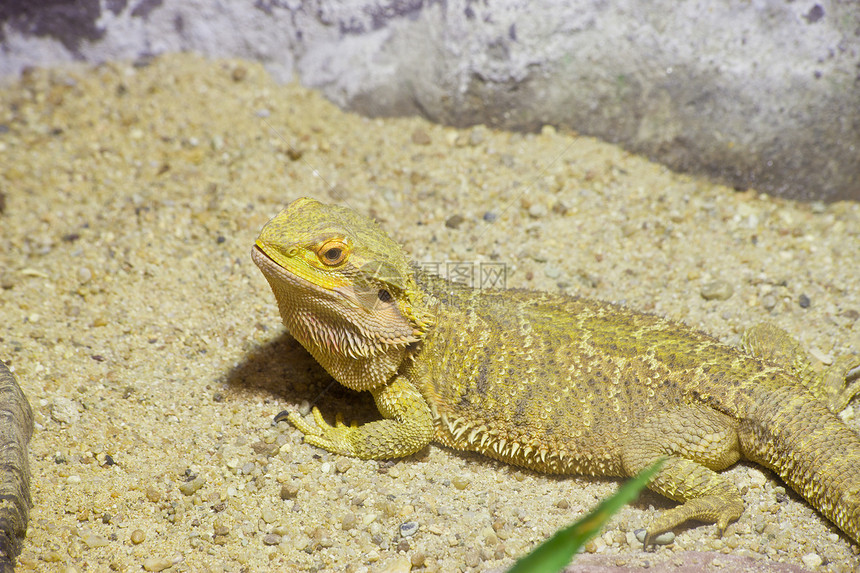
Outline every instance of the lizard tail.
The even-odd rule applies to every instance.
[[[741,426],[740,437],[745,457],[773,470],[791,487],[856,542],[860,544],[860,437],[827,408],[826,404],[804,395],[799,396],[786,387],[770,393],[762,402],[758,411],[763,414],[754,416]]]

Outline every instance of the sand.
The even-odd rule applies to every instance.
[[[29,72],[0,91],[0,358],[12,368],[35,410],[36,430],[31,445],[34,507],[19,570],[112,571],[497,571],[616,489],[616,480],[548,477],[436,446],[396,463],[344,459],[304,444],[297,431],[272,419],[279,411],[319,405],[326,415],[367,420],[375,416],[370,396],[347,392],[329,378],[281,327],[273,297],[248,253],[262,225],[295,197],[311,196],[372,214],[421,263],[465,263],[479,278],[483,262],[504,265],[507,286],[584,294],[683,320],[735,345],[746,326],[770,319],[799,338],[820,367],[840,354],[860,351],[860,204],[800,204],[727,188],[671,171],[616,147],[572,133],[510,134],[479,127],[459,131],[412,119],[369,119],[343,113],[308,89],[276,85],[258,64],[178,55],[147,61]],[[724,473],[742,489],[747,510],[720,540],[713,525],[681,527],[673,544],[645,554],[633,533],[672,503],[648,491],[620,513],[588,548],[582,562],[666,571],[706,555],[709,569],[856,571],[858,548],[771,473],[743,462]],[[842,415],[857,430],[856,404]]]

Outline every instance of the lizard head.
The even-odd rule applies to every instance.
[[[264,226],[252,249],[252,258],[264,274],[276,297],[282,319],[293,336],[340,382],[354,389],[365,390],[386,382],[403,360],[407,345],[420,340],[431,324],[429,308],[424,304],[403,250],[372,220],[344,207],[324,204],[308,198],[300,198],[292,203]]]

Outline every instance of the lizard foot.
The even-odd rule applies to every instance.
[[[821,377],[822,383],[828,391],[828,409],[837,414],[846,408],[853,398],[860,393],[860,360],[855,356],[843,355],[838,357],[830,366],[826,368]]]
[[[354,456],[359,456],[352,438],[355,434],[359,425],[354,423],[350,425],[343,424],[342,415],[338,414],[334,426],[327,424],[318,408],[314,407],[312,411],[314,423],[310,423],[297,413],[292,412],[287,415],[286,419],[304,435],[305,442],[333,453]]]
[[[689,520],[695,520],[716,523],[720,537],[722,536],[729,524],[740,517],[744,509],[743,503],[739,497],[733,497],[727,498],[721,495],[710,495],[702,497],[691,499],[684,504],[664,512],[649,527],[643,542],[643,549],[647,551],[656,546],[655,540],[657,536]]]

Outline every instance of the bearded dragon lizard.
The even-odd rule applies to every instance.
[[[338,382],[356,391],[370,391],[383,419],[360,425],[328,424],[314,407],[312,423],[292,412],[288,417],[307,442],[334,453],[366,459],[398,458],[417,452],[433,441],[458,450],[470,450],[538,472],[632,477],[664,455],[667,460],[648,488],[680,503],[651,522],[644,541],[647,549],[658,535],[692,519],[716,524],[721,534],[745,509],[737,487],[717,472],[744,458],[771,469],[853,540],[860,543],[860,437],[836,416],[860,389],[858,357],[837,359],[823,374],[816,375],[797,343],[785,332],[767,323],[748,330],[741,349],[732,347],[683,324],[597,300],[523,290],[473,290],[411,267],[401,247],[372,220],[349,209],[304,198],[295,201],[263,227],[251,255],[269,282],[286,328]]]

